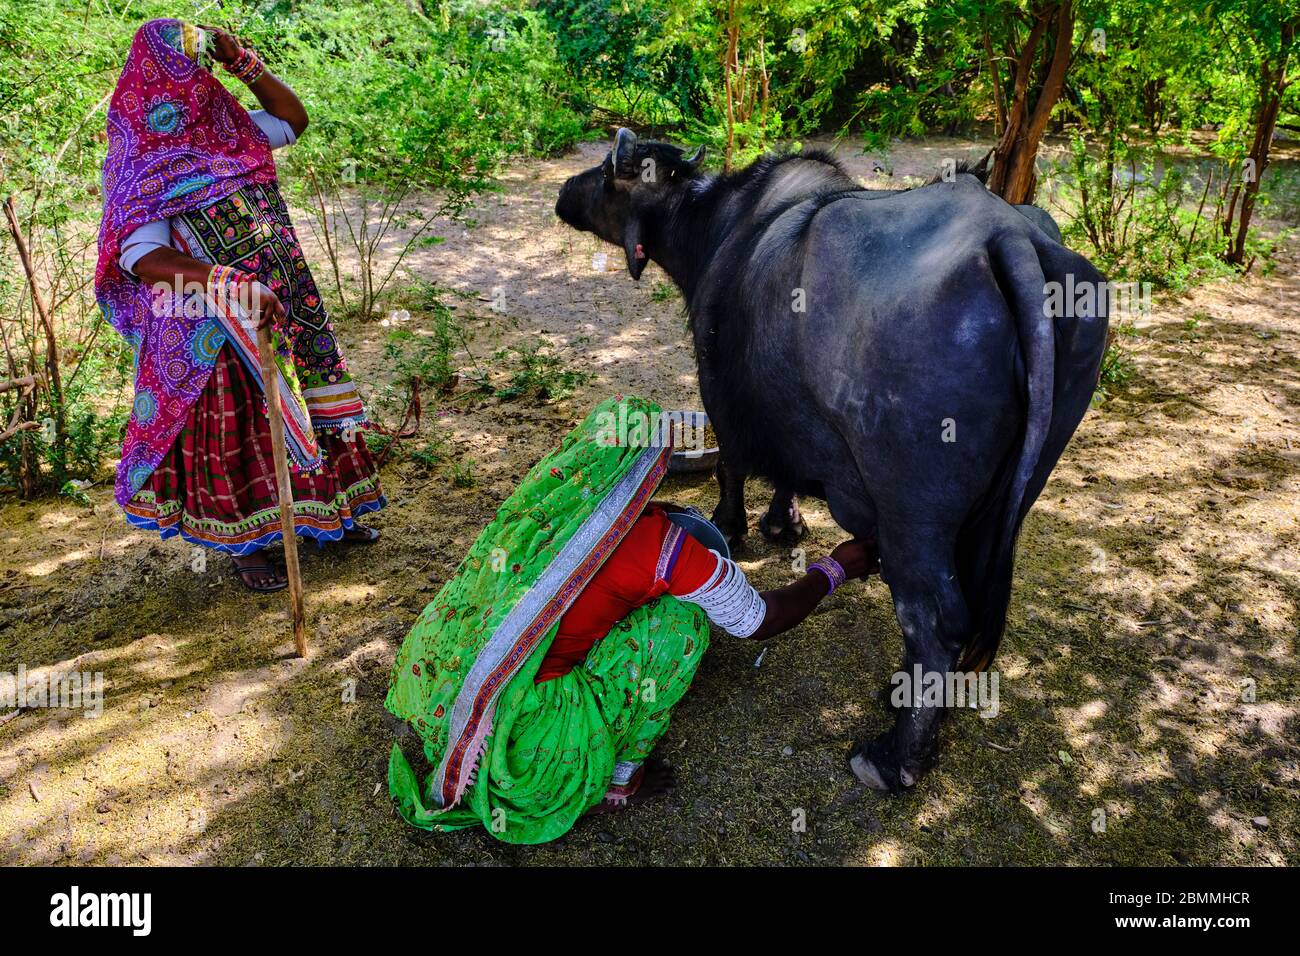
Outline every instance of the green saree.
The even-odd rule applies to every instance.
[[[542,843],[566,833],[581,815],[604,798],[618,762],[641,762],[667,729],[671,710],[690,684],[709,640],[705,613],[668,595],[634,610],[593,647],[583,667],[537,686],[533,681],[561,617],[642,512],[665,474],[670,449],[664,443],[618,442],[616,422],[658,420],[660,408],[637,398],[606,400],[529,473],[472,546],[453,577],[423,611],[396,657],[386,707],[414,728],[434,769],[421,784],[400,748],[394,745],[389,766],[389,789],[403,818],[418,828],[446,830],[481,825],[499,839],[514,843]]]

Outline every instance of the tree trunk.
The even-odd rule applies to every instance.
[[[1146,81],[1142,88],[1142,110],[1147,127],[1153,135],[1157,135],[1163,123],[1164,115],[1164,108],[1163,95],[1166,84],[1164,77]]]
[[[1040,142],[1054,107],[1061,94],[1070,61],[1075,15],[1072,0],[1057,3],[1040,3],[1035,6],[1033,26],[1015,62],[1011,104],[1000,140],[995,148],[993,169],[989,182],[990,189],[1012,204],[1031,203],[1037,185],[1035,163]],[[1040,82],[1030,90],[1040,46],[1043,50]],[[1053,36],[1049,59],[1047,36]]]
[[[995,107],[994,115],[995,133],[1000,136],[1005,128],[1007,121],[1007,113],[1005,100],[1002,93],[1000,77],[1000,67],[996,60],[987,28],[986,23],[981,34],[988,67]]]
[[[1245,262],[1245,246],[1262,176],[1269,162],[1271,141],[1277,126],[1283,95],[1287,87],[1286,74],[1289,57],[1300,23],[1294,21],[1283,24],[1280,50],[1276,58],[1265,58],[1261,65],[1258,109],[1256,114],[1255,133],[1248,157],[1251,163],[1251,176],[1234,187],[1223,224],[1224,235],[1230,241],[1223,260],[1233,265],[1242,266]]]
[[[60,358],[53,318],[38,285],[38,279],[29,248],[18,219],[15,198],[11,195],[5,200],[4,210],[10,232],[17,248],[37,322],[45,337],[44,377],[54,421],[53,447],[58,468],[56,479],[62,483],[66,469],[66,449],[67,443],[66,412],[60,366]],[[35,397],[30,397],[30,417],[34,419],[36,412]],[[32,444],[24,437],[24,456]],[[35,326],[32,335],[33,343],[37,337]],[[37,371],[33,352],[33,374]]]
[[[726,111],[727,134],[724,158],[724,172],[731,172],[734,148],[735,100],[734,78],[737,70],[739,27],[736,15],[736,0],[729,0],[727,8],[726,33],[727,44],[723,64],[724,91]]]

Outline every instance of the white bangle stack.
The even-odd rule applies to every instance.
[[[749,583],[744,574],[735,563],[714,551],[718,559],[718,566],[702,587],[678,599],[700,606],[715,625],[733,636],[750,637],[762,623],[766,614],[766,605],[761,596]]]

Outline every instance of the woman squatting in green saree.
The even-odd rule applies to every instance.
[[[649,756],[669,725],[672,709],[687,691],[708,645],[710,623],[739,638],[765,640],[798,625],[837,585],[879,569],[873,552],[864,542],[844,542],[791,585],[759,594],[727,555],[724,538],[701,517],[651,500],[664,476],[672,449],[667,441],[646,437],[666,434],[664,413],[652,403],[630,397],[607,400],[532,469],[481,534],[454,574],[417,620],[397,656],[385,705],[417,733],[432,770],[421,783],[397,744],[389,763],[389,788],[404,819],[423,829],[451,830],[481,825],[503,842],[535,844],[561,837],[586,813],[630,807],[668,789],[671,772]],[[634,435],[625,428],[628,421],[650,423]]]

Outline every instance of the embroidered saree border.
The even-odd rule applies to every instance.
[[[187,515],[179,502],[170,501],[157,505],[153,491],[147,489],[137,493],[124,509],[128,523],[143,530],[159,532],[163,541],[178,534],[185,540],[239,556],[252,552],[282,538],[279,505],[258,510],[239,522],[229,523]],[[320,541],[338,540],[358,517],[386,506],[386,501],[373,477],[364,479],[336,493],[332,502],[297,500],[293,503],[296,531],[300,537],[310,537]],[[340,520],[339,513],[345,508],[352,514],[349,520]]]

